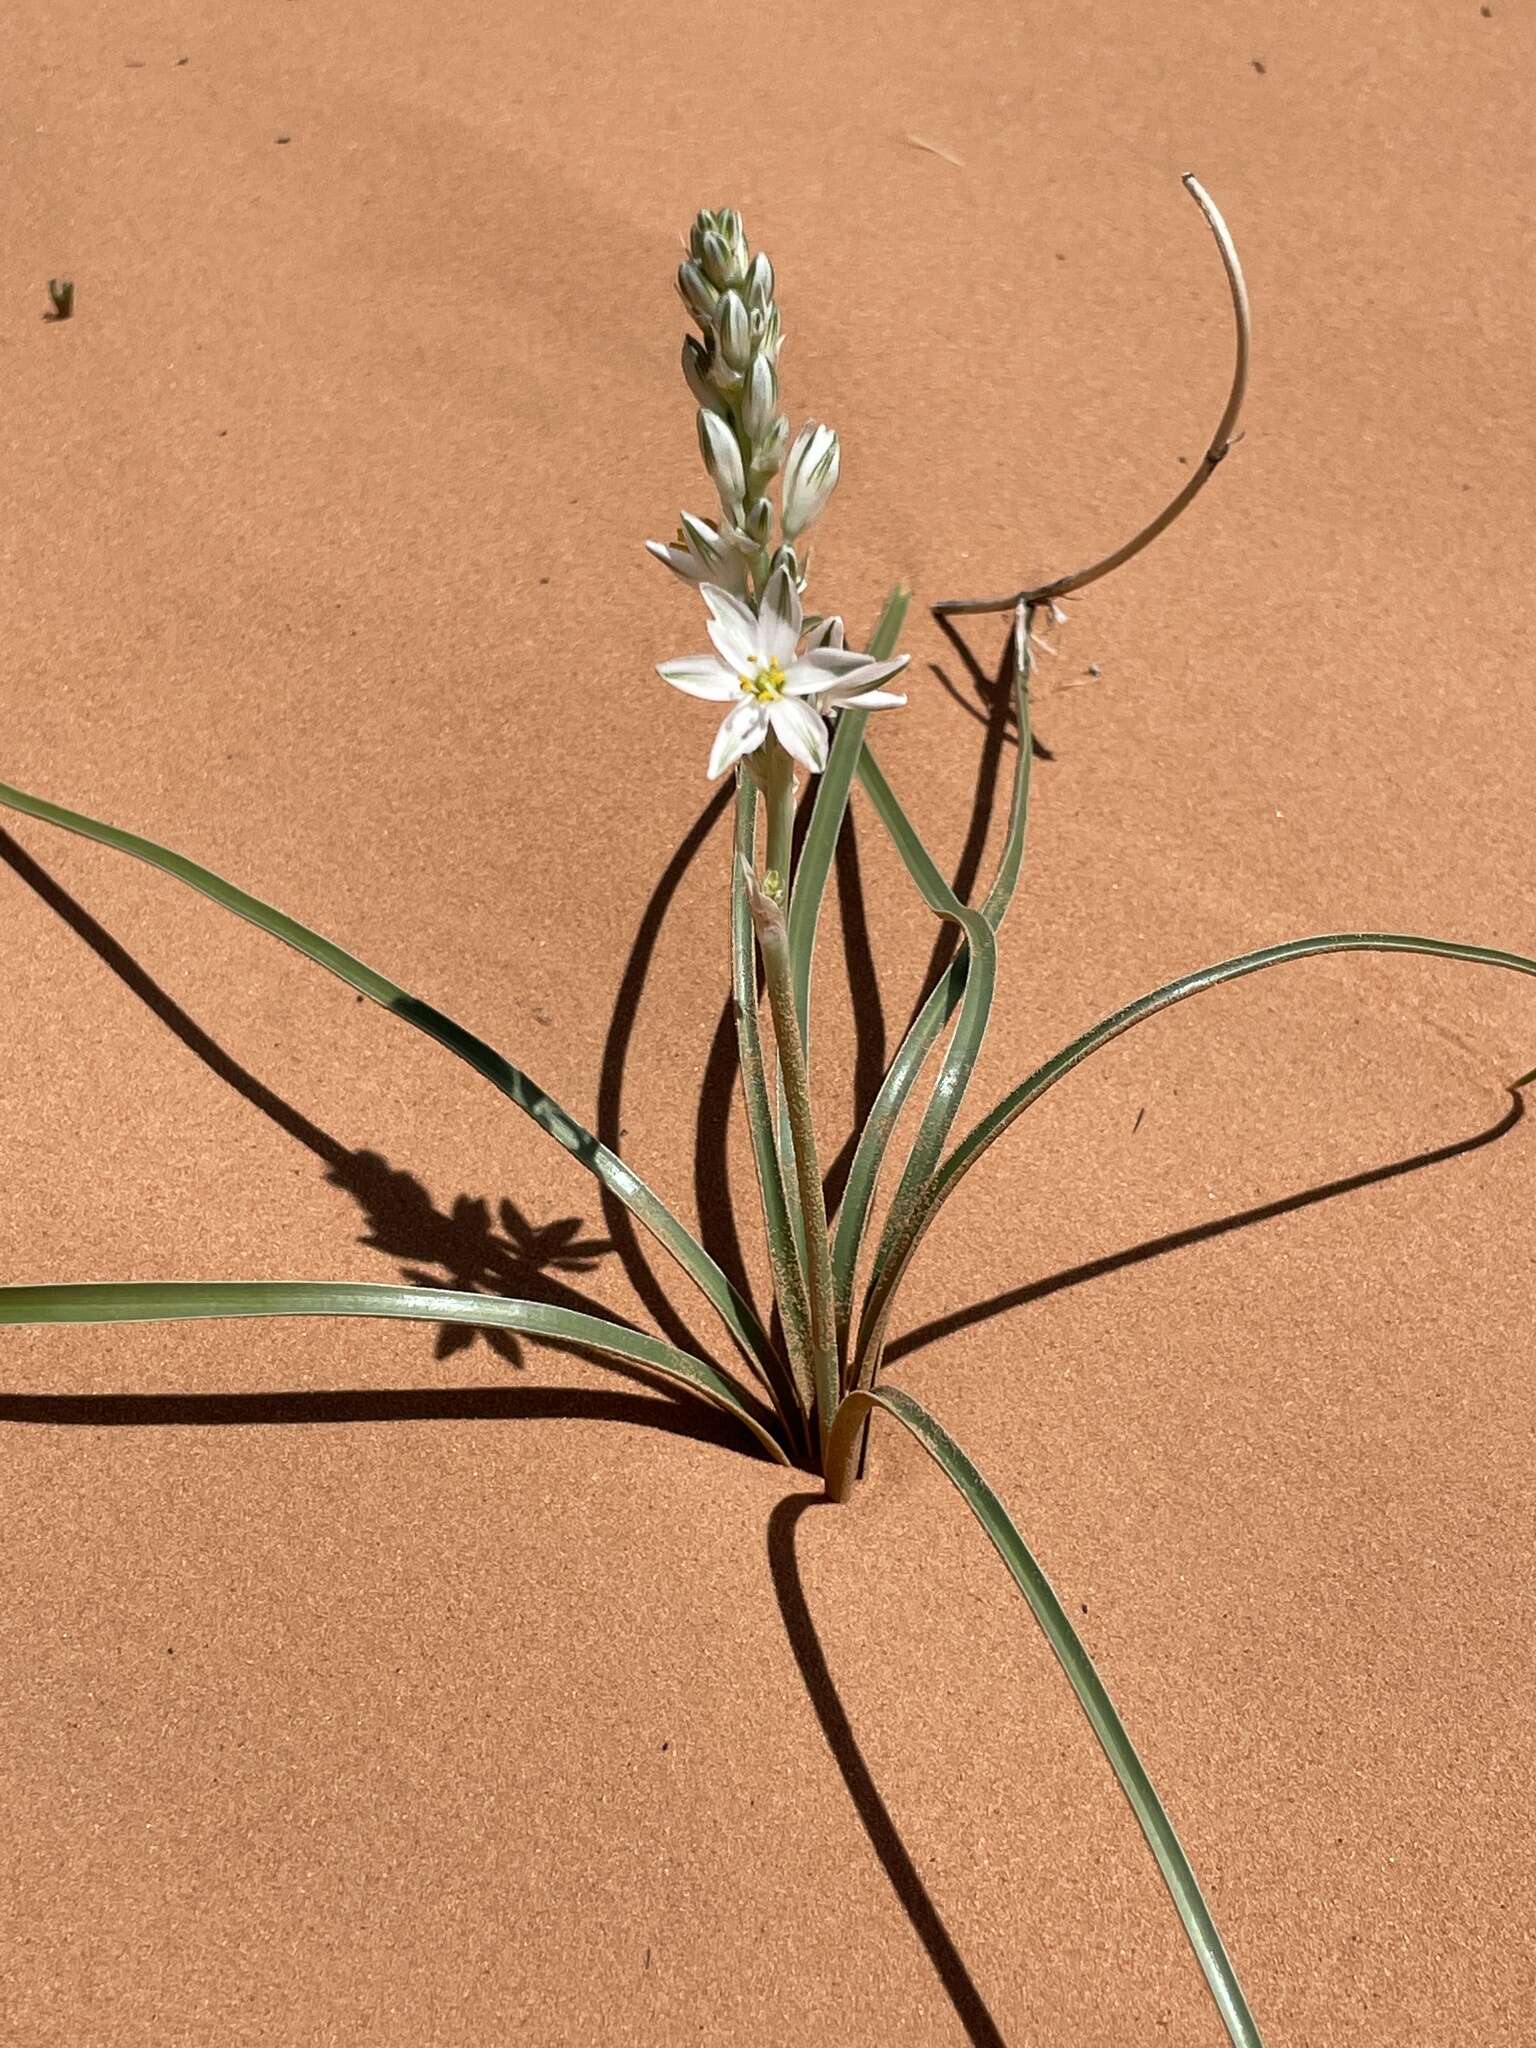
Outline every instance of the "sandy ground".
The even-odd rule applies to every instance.
[[[699,638],[692,603],[639,552],[700,489],[669,277],[695,207],[736,202],[780,273],[790,407],[837,423],[847,456],[813,591],[863,626],[898,573],[915,583],[912,704],[878,733],[883,762],[952,868],[965,850],[986,736],[965,664],[920,605],[1074,567],[1132,531],[1200,456],[1226,387],[1230,320],[1212,247],[1177,178],[1196,170],[1239,236],[1257,309],[1248,437],[1182,526],[1078,606],[1041,678],[1032,861],[1007,940],[977,1110],[1093,1017],[1168,976],[1272,938],[1359,924],[1533,946],[1530,337],[1535,33],[1519,4],[1222,4],[688,8],[21,3],[5,26],[7,169],[1,314],[5,777],[178,846],[324,929],[501,1044],[692,1214],[698,1179],[718,1231],[717,1120],[697,1080],[726,992],[723,827],[668,867],[704,807],[708,717],[651,676]],[[3,2032],[14,2043],[1214,2043],[1220,2034],[1140,1837],[1022,1604],[937,1471],[891,1435],[854,1507],[832,1513],[681,1401],[552,1350],[441,1349],[431,1329],[314,1324],[4,1335]],[[896,1372],[974,1450],[1071,1604],[1182,1831],[1272,2044],[1524,2042],[1532,2009],[1532,1141],[1503,1084],[1536,1059],[1532,986],[1484,971],[1401,959],[1289,967],[1170,1014],[1073,1077],[977,1171],[914,1271]],[[607,1239],[594,1185],[468,1071],[312,968],[146,869],[20,823],[1,869],[0,1254],[7,1279],[316,1276],[536,1285],[559,1218]],[[862,815],[863,887],[888,996],[861,1020],[863,1072],[894,1041],[932,942],[931,922]],[[826,1128],[849,1117],[856,1047],[834,942],[818,1022]],[[657,1295],[622,1246],[561,1283],[624,1313]],[[74,320],[41,319],[56,274],[77,280]],[[966,636],[986,676],[1003,638],[994,620]],[[656,1261],[672,1310],[717,1339]]]

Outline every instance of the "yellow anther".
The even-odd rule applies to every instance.
[[[765,659],[756,659],[751,670],[738,676],[738,681],[743,692],[752,696],[760,703],[774,702],[783,696],[786,678],[780,662],[775,658]]]

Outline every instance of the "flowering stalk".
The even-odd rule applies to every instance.
[[[783,871],[769,870],[761,879],[743,862],[748,901],[763,963],[782,1076],[783,1096],[792,1134],[796,1181],[804,1224],[812,1360],[821,1469],[825,1470],[827,1445],[840,1395],[829,1237],[818,1151],[815,1138],[806,1061],[795,1008],[787,925],[783,907],[787,886]]]

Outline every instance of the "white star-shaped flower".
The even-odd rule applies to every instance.
[[[907,665],[905,654],[882,662],[842,646],[840,621],[823,621],[804,651],[799,650],[805,623],[799,596],[789,571],[782,566],[770,577],[757,611],[725,589],[706,583],[699,588],[711,615],[708,631],[717,653],[659,663],[658,674],[688,695],[730,706],[720,724],[707,769],[716,778],[773,735],[786,752],[810,772],[820,772],[826,761],[827,733],[822,710],[893,707],[906,699],[874,687]]]
[[[647,550],[682,579],[697,586],[707,582],[744,594],[747,580],[746,554],[732,543],[728,533],[688,513],[682,513],[676,539],[671,545],[648,540]]]

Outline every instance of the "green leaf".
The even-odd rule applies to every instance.
[[[866,746],[859,763],[859,777],[926,902],[941,916],[960,925],[968,945],[969,961],[960,1015],[888,1213],[873,1268],[873,1286],[899,1242],[927,1187],[964,1096],[988,1023],[996,973],[996,944],[992,926],[982,914],[962,904],[932,860]]]
[[[840,1205],[833,1255],[840,1346],[846,1355],[857,1265],[868,1217],[891,1136],[927,1056],[964,996],[970,969],[970,950],[965,942],[920,1009],[883,1080],[861,1132]],[[1028,687],[1032,668],[1025,609],[1021,607],[1015,619],[1012,654],[1018,745],[1008,822],[997,873],[980,912],[994,933],[999,929],[1013,898],[1022,863],[1027,827],[1032,750]]]
[[[1264,947],[1206,968],[1168,983],[1107,1016],[1039,1067],[1003,1099],[951,1152],[906,1220],[899,1241],[894,1243],[866,1307],[861,1339],[871,1374],[877,1373],[895,1292],[917,1247],[939,1209],[966,1172],[1030,1105],[1094,1052],[1140,1022],[1200,992],[1278,964],[1317,955],[1346,952],[1404,952],[1499,967],[1536,976],[1536,960],[1502,950],[1405,934],[1346,932],[1311,937]]]
[[[887,1388],[850,1392],[841,1405],[827,1457],[828,1488],[834,1499],[844,1500],[851,1485],[855,1452],[862,1425],[876,1406],[903,1423],[954,1484],[999,1553],[1045,1635],[1109,1761],[1151,1849],[1234,2048],[1262,2048],[1262,2039],[1183,1847],[1089,1655],[1045,1575],[1019,1533],[1002,1502],[966,1454],[918,1401],[903,1391]]]
[[[853,708],[839,712],[826,766],[817,784],[810,821],[796,866],[788,920],[795,1005],[803,1040],[809,1054],[809,996],[815,941],[824,895],[862,746],[864,729],[871,713]],[[870,640],[868,651],[872,659],[885,660],[894,653],[910,603],[910,591],[900,584],[894,585]]]
[[[86,1324],[296,1316],[377,1318],[498,1327],[556,1340],[642,1366],[695,1390],[742,1423],[777,1463],[789,1464],[783,1448],[750,1410],[751,1395],[727,1374],[640,1331],[603,1319],[548,1304],[422,1287],[301,1281],[295,1282],[146,1282],[0,1287],[0,1325]]]
[[[851,708],[838,713],[826,767],[816,783],[809,824],[794,871],[788,918],[790,960],[795,1009],[808,1064],[810,1059],[810,993],[815,944],[826,885],[846,812],[851,784],[860,754],[869,712]],[[899,583],[892,588],[869,643],[868,653],[875,659],[887,659],[895,650],[910,602],[910,592]],[[781,1099],[777,1127],[781,1159],[790,1158],[792,1141],[787,1115]],[[807,1255],[803,1218],[796,1198],[790,1214],[803,1264]],[[770,866],[780,864],[770,847]]]
[[[752,1308],[705,1249],[647,1184],[531,1079],[482,1040],[427,1003],[416,998],[327,939],[194,862],[151,841],[0,783],[0,804],[131,855],[167,873],[321,965],[357,991],[448,1048],[490,1082],[587,1169],[650,1230],[706,1295],[755,1369],[767,1380],[773,1368],[773,1345]]]
[[[791,1385],[777,1389],[778,1404],[786,1420],[807,1418],[815,1401],[805,1277],[790,1214],[766,1081],[757,998],[755,938],[741,861],[754,862],[758,789],[749,773],[739,772],[737,779],[735,854],[732,881],[731,924],[732,987],[742,1085],[761,1198],[769,1258],[794,1375]]]

